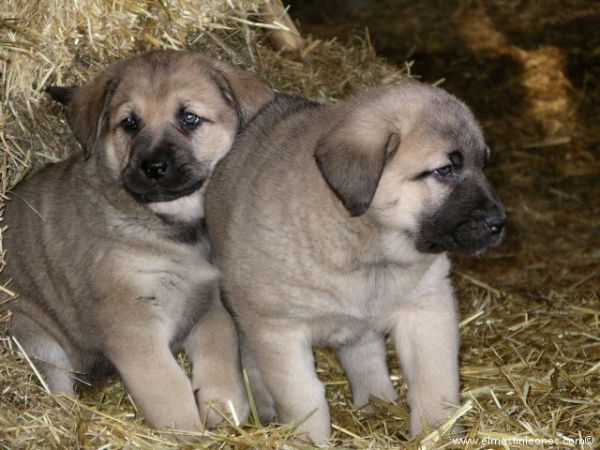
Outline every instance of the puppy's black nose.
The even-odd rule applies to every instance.
[[[486,218],[486,223],[493,234],[498,234],[502,231],[506,224],[507,220],[506,221],[506,216],[502,215],[503,216],[498,216]]]
[[[169,164],[169,160],[165,157],[155,157],[157,158],[148,159],[141,162],[141,169],[145,174],[147,178],[156,180],[162,178],[168,170]]]

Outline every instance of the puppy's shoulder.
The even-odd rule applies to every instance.
[[[61,210],[65,208],[65,198],[69,198],[73,192],[81,192],[78,186],[79,180],[76,175],[81,159],[79,154],[74,154],[65,160],[47,164],[31,173],[13,188],[7,192],[7,199],[5,213],[5,222],[31,221],[32,217],[35,221],[43,219],[41,215],[41,210]]]

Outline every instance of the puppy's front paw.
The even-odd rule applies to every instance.
[[[237,425],[247,420],[250,409],[248,398],[244,390],[231,388],[225,389],[213,386],[205,386],[195,391],[196,400],[199,408],[200,416],[207,429],[221,424],[227,418]]]

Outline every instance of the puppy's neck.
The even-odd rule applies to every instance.
[[[414,245],[415,238],[408,229],[399,230],[387,227],[369,212],[357,217],[349,217],[337,227],[339,233],[344,233],[345,239],[337,239],[342,243],[344,250],[348,252],[348,258],[357,266],[377,266],[398,265],[404,267],[427,264],[427,261],[435,259],[438,255],[432,255],[419,252]]]
[[[204,196],[206,185],[200,189],[187,196],[165,202],[153,202],[147,204],[148,208],[157,215],[162,217],[172,223],[195,223],[204,218]]]

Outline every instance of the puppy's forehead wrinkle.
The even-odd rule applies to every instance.
[[[464,156],[461,148],[453,151],[449,154],[449,158],[453,165],[460,166],[462,165],[464,160]]]
[[[147,64],[137,67],[130,68],[128,75],[124,80],[121,91],[124,98],[128,98],[137,103],[154,105],[161,104],[171,104],[176,101],[182,100],[188,102],[198,98],[216,100],[220,97],[218,90],[213,88],[215,84],[219,87],[223,87],[223,81],[218,82],[211,74],[215,71],[205,64],[191,64],[185,60],[179,60],[179,66],[174,67],[172,61],[169,70],[160,70]],[[195,74],[193,78],[189,76],[190,72]],[[137,93],[137,97],[130,96]]]
[[[438,138],[440,142],[445,143],[446,147],[445,150],[450,160],[456,153],[472,158],[477,165],[483,164],[487,157],[488,150],[482,132],[477,123],[466,118],[448,117],[447,120],[440,120],[437,117],[432,120],[427,120],[425,125],[430,134]]]

